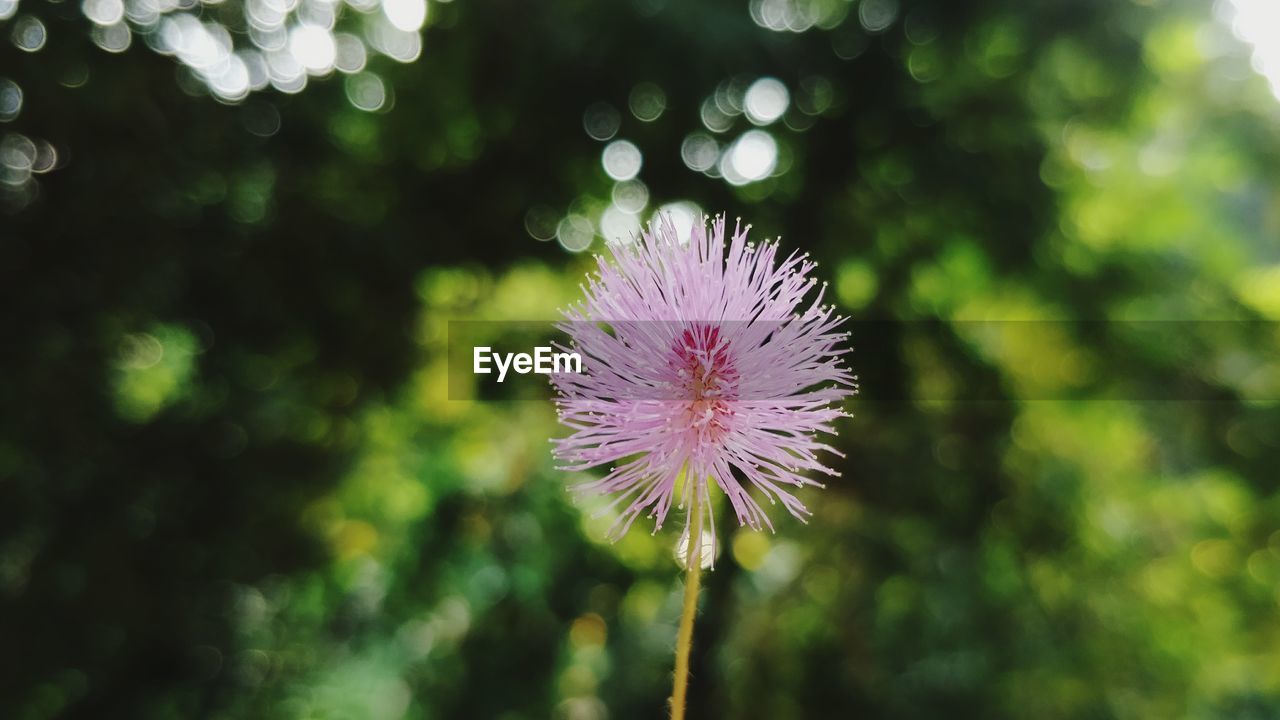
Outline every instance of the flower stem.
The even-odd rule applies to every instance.
[[[673,692],[671,698],[671,720],[684,720],[689,674],[689,659],[700,584],[702,539],[700,503],[699,491],[695,488],[690,494],[692,498],[689,507],[690,518],[688,543],[686,547],[686,575],[682,614],[677,637]]]

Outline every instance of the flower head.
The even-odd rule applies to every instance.
[[[839,475],[819,461],[819,451],[839,452],[818,438],[820,433],[834,434],[833,421],[845,414],[836,404],[857,391],[856,379],[840,364],[846,333],[837,330],[843,319],[822,303],[825,284],[805,303],[817,283],[810,275],[816,264],[801,254],[779,259],[778,242],[747,243],[748,226],[737,224],[727,242],[724,216],[695,224],[688,242],[681,242],[669,217],[649,226],[635,242],[611,245],[613,264],[598,257],[598,268],[583,287],[585,299],[565,311],[561,327],[584,362],[582,374],[553,374],[559,418],[572,434],[555,442],[555,454],[570,471],[608,465],[604,478],[577,486],[585,493],[616,496],[607,509],[625,506],[612,530],[615,537],[625,533],[640,514],[647,512],[662,527],[679,485],[683,507],[696,491],[712,532],[710,490],[712,481],[726,495],[740,524],[757,529],[773,526],[758,498],[778,503],[802,521],[811,513],[791,489],[818,484],[806,472]]]

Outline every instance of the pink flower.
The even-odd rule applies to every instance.
[[[576,487],[584,493],[617,496],[604,512],[625,504],[611,534],[619,538],[645,510],[660,529],[671,507],[682,470],[690,481],[680,483],[683,508],[697,491],[712,533],[710,481],[726,495],[741,526],[774,528],[757,497],[781,504],[802,522],[810,512],[792,489],[819,484],[805,472],[839,475],[819,461],[819,451],[839,452],[816,436],[836,433],[831,423],[845,414],[837,404],[857,391],[856,379],[840,364],[847,333],[836,331],[844,319],[822,304],[825,282],[807,307],[804,300],[817,283],[809,274],[817,264],[795,253],[779,261],[777,242],[747,243],[748,226],[737,224],[726,249],[725,218],[697,222],[687,243],[681,243],[669,216],[649,228],[633,243],[610,244],[614,263],[598,258],[598,272],[587,279],[584,300],[563,312],[567,320],[559,325],[582,360],[582,374],[553,374],[559,418],[572,434],[555,442],[555,456],[573,471],[608,465],[605,477]]]

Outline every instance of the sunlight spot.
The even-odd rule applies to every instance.
[[[1232,30],[1237,37],[1253,46],[1252,64],[1255,70],[1269,81],[1274,95],[1280,100],[1280,3],[1275,0],[1230,0],[1236,12],[1231,22]]]
[[[744,109],[749,120],[756,125],[767,125],[779,119],[787,109],[790,102],[790,95],[785,85],[775,78],[765,77],[757,80],[747,90],[744,102]]]

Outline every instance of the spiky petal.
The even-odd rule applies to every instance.
[[[794,253],[780,260],[778,242],[747,243],[749,227],[737,223],[727,242],[724,216],[696,223],[687,242],[681,242],[669,216],[650,226],[634,242],[611,244],[613,263],[599,257],[597,272],[586,279],[583,301],[564,311],[565,321],[559,325],[583,360],[583,373],[553,375],[559,418],[572,433],[555,441],[555,454],[568,471],[608,466],[605,477],[576,487],[580,492],[615,496],[605,512],[623,505],[612,533],[621,537],[646,510],[660,529],[681,486],[682,506],[698,491],[711,531],[710,479],[725,494],[741,526],[774,528],[758,498],[781,504],[801,521],[811,513],[792,490],[817,483],[808,473],[838,475],[819,460],[820,451],[838,452],[818,436],[834,433],[833,422],[845,414],[837,404],[857,391],[856,378],[842,366],[843,319],[822,303],[824,291],[810,275],[817,263]]]

